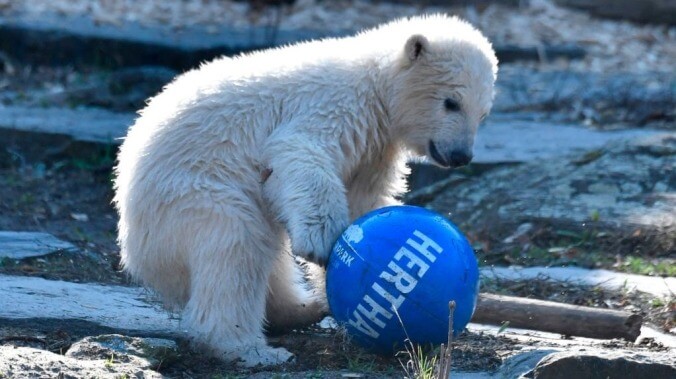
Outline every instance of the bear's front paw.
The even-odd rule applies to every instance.
[[[322,266],[326,266],[330,253],[335,242],[346,227],[348,223],[346,217],[340,220],[328,219],[324,222],[309,224],[300,224],[290,229],[290,235],[293,253]]]

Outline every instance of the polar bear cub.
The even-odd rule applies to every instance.
[[[124,268],[132,277],[155,290],[168,305],[181,309],[183,327],[194,341],[226,360],[238,360],[247,365],[284,363],[293,356],[286,349],[269,347],[264,336],[265,329],[284,329],[316,321],[328,311],[321,285],[309,286],[293,255],[321,265],[327,260],[333,243],[351,220],[372,209],[398,203],[397,197],[405,191],[406,159],[415,156],[425,156],[441,167],[457,167],[470,162],[476,129],[491,108],[498,63],[489,41],[470,25],[454,17],[432,15],[397,20],[350,37],[309,42],[209,62],[176,78],[141,111],[120,149],[114,200],[119,213],[119,241]]]

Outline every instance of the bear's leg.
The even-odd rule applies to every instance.
[[[272,333],[278,333],[295,328],[306,326],[319,321],[325,316],[329,314],[324,292],[323,290],[322,269],[315,265],[307,262],[302,263],[306,267],[302,267],[290,253],[286,251],[279,255],[275,263],[275,267],[269,279],[269,290],[266,305],[266,316],[268,323],[268,331]]]
[[[210,209],[192,210],[192,214],[184,216],[185,226],[193,233],[185,233],[190,236],[185,242],[190,252],[191,287],[189,299],[183,312],[182,323],[196,343],[205,345],[226,360],[241,360],[241,364],[247,366],[280,364],[289,361],[293,355],[283,348],[274,348],[267,345],[263,331],[265,314],[265,304],[269,279],[276,257],[281,251],[281,235],[260,212],[252,206],[245,209],[214,204]]]
[[[410,171],[406,163],[406,156],[400,156],[399,152],[390,150],[383,151],[382,155],[369,164],[363,165],[356,170],[356,174],[353,178],[347,195],[350,209],[350,215],[353,220],[372,210],[387,206],[399,205],[403,204],[397,199],[407,190],[406,177]]]
[[[292,123],[283,127],[278,127],[267,141],[263,153],[263,164],[270,172],[263,184],[263,197],[269,205],[271,213],[285,225],[291,241],[293,253],[321,265],[326,265],[334,242],[349,223],[349,212],[345,187],[335,157],[322,148],[321,142],[317,140],[317,135],[285,132],[301,126]],[[301,118],[296,123],[302,124]]]

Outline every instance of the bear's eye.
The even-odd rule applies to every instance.
[[[447,111],[456,112],[460,110],[460,106],[458,102],[450,98],[446,98],[444,101],[444,106]]]

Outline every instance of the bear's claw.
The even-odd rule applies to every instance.
[[[327,218],[326,222],[314,224],[306,224],[302,227],[290,230],[290,235],[293,253],[301,256],[312,262],[324,267],[326,266],[335,240],[338,238],[348,223],[347,221],[336,222],[335,219]]]

